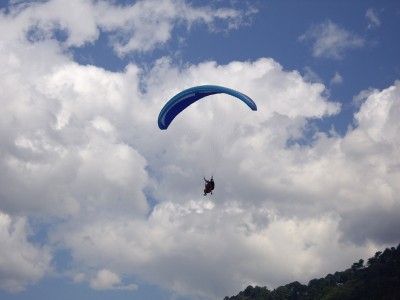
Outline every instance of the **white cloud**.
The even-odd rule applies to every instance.
[[[363,90],[358,94],[352,98],[352,104],[356,106],[357,107],[361,106],[361,104],[365,102],[371,94],[376,93],[380,92],[379,91],[375,89],[370,88],[366,90]]]
[[[320,77],[313,69],[309,67],[305,67],[304,70],[304,79],[308,81],[308,82],[315,83],[322,83],[323,81]]]
[[[330,85],[337,85],[342,83],[343,81],[343,77],[339,74],[341,73],[335,72],[334,76],[333,77],[330,81]]]
[[[127,290],[135,290],[139,287],[138,286],[134,284],[124,285],[121,284],[121,280],[119,276],[116,274],[106,269],[102,269],[97,273],[96,277],[91,280],[90,283],[91,288],[95,289],[96,290],[108,290],[112,289]]]
[[[110,220],[100,223],[94,223],[68,231],[69,235],[68,240],[74,239],[73,244],[67,242],[76,252],[76,259],[92,266],[98,266],[100,261],[107,259],[107,265],[124,273],[134,270],[136,274],[149,281],[184,295],[193,295],[210,299],[221,299],[221,295],[237,292],[250,283],[267,285],[271,287],[300,278],[305,282],[316,276],[321,276],[338,268],[345,268],[353,261],[355,256],[366,257],[377,248],[371,243],[363,247],[341,243],[341,234],[339,228],[340,218],[334,214],[325,214],[304,219],[290,218],[279,216],[266,205],[250,205],[235,203],[226,203],[219,205],[208,200],[193,200],[183,204],[168,202],[157,205],[148,220]],[[110,288],[120,282],[116,274],[102,279],[94,288]]]
[[[0,31],[4,40],[17,37],[21,40],[27,39],[34,42],[51,39],[61,35],[65,40],[62,45],[67,48],[72,46],[79,47],[87,43],[94,43],[99,36],[100,30],[111,35],[111,44],[115,52],[122,56],[134,51],[145,52],[150,51],[160,45],[164,44],[170,40],[172,31],[183,24],[188,28],[197,23],[206,24],[212,30],[228,30],[235,29],[247,21],[256,12],[253,8],[246,11],[236,10],[232,8],[220,8],[216,9],[206,6],[194,8],[184,0],[154,0],[138,1],[132,4],[121,6],[113,4],[112,1],[100,1],[78,0],[72,1],[53,0],[44,2],[34,2],[14,6],[9,14],[3,15],[0,21],[1,27]]]
[[[96,277],[90,282],[90,286],[94,289],[99,290],[103,290],[112,289],[115,285],[119,285],[121,281],[121,280],[118,275],[108,270],[104,269],[100,271],[99,271]]]
[[[1,250],[0,265],[0,288],[10,292],[18,292],[24,290],[26,285],[35,283],[45,276],[50,269],[50,262],[52,258],[48,248],[36,246],[32,244],[28,241],[29,233],[29,228],[25,218],[13,218],[6,214],[0,211],[0,246]]]
[[[347,51],[351,49],[361,48],[365,45],[365,40],[359,36],[342,28],[333,22],[329,20],[325,22],[314,26],[309,29],[304,34],[299,37],[299,41],[312,41],[312,46],[313,56],[321,58],[342,59]]]
[[[95,210],[99,204],[108,206],[108,210],[122,209],[128,213],[140,214],[147,210],[146,200],[142,190],[148,177],[144,169],[146,161],[138,152],[116,136],[116,128],[131,118],[130,112],[134,104],[128,97],[120,98],[121,93],[129,95],[131,88],[120,80],[126,75],[109,73],[95,67],[86,67],[55,59],[54,70],[41,69],[41,65],[48,61],[52,62],[52,56],[48,55],[49,60],[43,59],[33,46],[29,61],[35,56],[39,60],[27,63],[28,58],[22,53],[15,52],[11,55],[17,55],[23,66],[29,66],[27,70],[20,68],[15,69],[10,61],[5,58],[1,63],[7,79],[2,82],[3,95],[1,102],[8,117],[2,119],[0,135],[3,137],[1,166],[2,170],[2,188],[0,194],[3,200],[3,208],[12,211],[21,209],[27,212],[46,213],[64,217],[89,208]],[[109,199],[120,199],[120,206]],[[21,84],[31,87],[28,89],[20,89]],[[32,74],[38,64],[37,73]],[[15,190],[15,186],[24,187]],[[10,97],[16,102],[9,102]],[[5,49],[6,57],[10,55]],[[14,78],[22,79],[15,82]],[[31,200],[25,201],[28,196]]]
[[[400,104],[398,100],[400,93],[400,83],[398,80],[394,85],[382,91],[376,90],[369,95],[367,99],[363,104],[359,111],[355,116],[356,122],[357,120],[359,130],[365,132],[369,138],[371,138],[374,143],[388,143],[394,147],[399,140],[397,134],[400,129],[398,122],[396,122],[396,116],[400,109]]]
[[[368,24],[368,28],[371,29],[379,27],[381,24],[378,14],[374,9],[371,8],[367,10],[365,16],[367,18]]]

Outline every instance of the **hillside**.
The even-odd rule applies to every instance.
[[[224,300],[310,300],[318,299],[329,300],[361,299],[382,300],[396,300],[400,299],[400,243],[397,247],[387,248],[383,252],[379,251],[364,264],[364,260],[361,259],[346,270],[332,274],[328,274],[325,278],[315,279],[311,280],[306,286],[296,281],[277,288],[271,291],[266,287],[255,287],[249,286],[237,295],[230,297],[225,297]]]

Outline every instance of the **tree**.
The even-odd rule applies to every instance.
[[[352,265],[349,269],[329,274],[324,278],[316,279],[311,280],[307,285],[303,285],[296,281],[286,285],[277,288],[271,292],[265,287],[255,287],[249,286],[243,291],[236,296],[230,297],[225,297],[224,300],[312,300],[316,299],[331,300],[345,300],[362,299],[375,300],[400,299],[400,243],[396,248],[392,247],[375,253],[374,257],[369,258],[366,266],[362,259]]]

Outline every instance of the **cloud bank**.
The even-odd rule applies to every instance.
[[[136,290],[139,283],[125,282],[124,278],[138,278],[179,294],[215,299],[234,293],[249,284],[275,286],[301,278],[306,280],[346,267],[357,258],[370,256],[375,250],[398,242],[399,189],[400,169],[398,125],[400,82],[387,88],[366,93],[355,116],[356,126],[342,136],[313,129],[311,121],[321,119],[340,113],[340,105],[327,98],[326,87],[320,82],[311,83],[298,72],[284,70],[280,64],[270,58],[220,65],[212,61],[176,67],[168,57],[162,57],[145,70],[131,62],[123,72],[111,72],[92,65],[80,65],[73,60],[66,49],[95,41],[100,30],[119,31],[126,38],[114,40],[113,47],[120,56],[129,51],[146,51],[169,39],[174,26],[180,20],[169,7],[185,10],[185,22],[212,22],[217,18],[227,19],[240,12],[219,9],[209,16],[206,8],[195,8],[182,1],[164,1],[159,10],[170,13],[163,22],[165,33],[142,44],[141,39],[158,28],[155,24],[135,24],[129,16],[153,12],[151,1],[139,2],[123,10],[107,2],[76,1],[66,4],[60,0],[21,6],[0,15],[0,32],[6,39],[0,44],[1,102],[3,116],[0,120],[0,233],[2,256],[11,258],[0,262],[0,287],[11,292],[20,291],[53,271],[52,259],[58,251],[68,251],[74,261],[64,274],[97,290],[116,289]],[[242,104],[221,94],[193,105],[177,118],[166,132],[157,129],[157,116],[165,101],[184,88],[202,84],[216,84],[235,88],[251,96],[258,103],[258,112],[251,112]],[[328,21],[327,28],[343,37],[317,47],[320,55],[339,58],[350,45],[344,46],[349,36]],[[67,4],[86,13],[87,31],[82,32],[65,12]],[[50,227],[47,238],[42,245],[35,241],[34,227],[29,222],[34,216]],[[212,198],[202,196],[203,176],[210,176],[214,171],[216,190]],[[55,39],[56,28],[67,33],[64,40]],[[100,14],[108,10],[110,19]]]
[[[183,26],[189,29],[197,24],[207,25],[213,31],[234,29],[249,21],[250,16],[257,11],[250,8],[246,11],[242,11],[231,8],[216,8],[207,6],[193,7],[183,0],[161,0],[138,1],[132,4],[122,5],[117,5],[110,1],[97,1],[83,0],[71,1],[53,0],[27,3],[15,3],[7,14],[3,13],[2,22],[2,37],[14,38],[17,34],[22,41],[25,37],[30,41],[36,42],[54,38],[62,39],[64,47],[79,47],[89,43],[94,43],[99,37],[100,33],[106,33],[109,37],[110,44],[118,55],[123,56],[132,52],[144,52],[151,51],[156,47],[164,44],[171,39],[171,33],[176,27]]]
[[[7,213],[0,212],[0,240],[1,246],[0,273],[0,288],[12,292],[19,292],[25,289],[27,285],[35,283],[48,273],[50,272],[50,268],[51,254],[48,247],[42,247],[33,245],[28,239],[30,234],[28,225],[25,218],[11,217]]]

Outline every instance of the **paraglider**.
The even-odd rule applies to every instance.
[[[212,85],[204,85],[202,86],[195,86],[182,91],[171,98],[163,107],[159,114],[158,121],[158,125],[161,130],[166,130],[174,119],[176,117],[189,106],[195,102],[205,97],[222,93],[232,96],[244,102],[251,110],[256,111],[257,107],[254,101],[246,95],[242,93],[232,89],[220,86]],[[205,179],[204,197],[210,192],[211,196],[215,186],[213,175],[210,180]]]
[[[158,119],[158,125],[161,130],[166,130],[176,116],[189,106],[195,102],[205,97],[210,96],[216,94],[222,93],[230,95],[242,101],[254,111],[256,111],[257,107],[255,103],[251,98],[244,94],[232,89],[220,86],[212,85],[203,85],[194,87],[184,90],[177,94],[173,97],[165,104],[160,113]]]
[[[214,180],[213,179],[213,175],[210,180],[208,180],[204,178],[205,184],[204,192],[204,196],[206,196],[208,192],[209,193],[212,195],[212,191],[214,190],[215,186]]]

